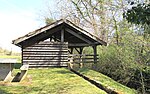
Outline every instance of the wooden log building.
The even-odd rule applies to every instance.
[[[22,65],[29,64],[29,67],[40,67],[59,66],[67,66],[67,64],[71,57],[72,59],[73,57],[73,62],[78,63],[82,62],[89,63],[97,62],[97,48],[96,50],[97,45],[107,45],[106,42],[103,41],[94,35],[88,32],[77,26],[70,21],[61,19],[51,24],[45,26],[32,32],[30,32],[27,34],[13,41],[12,43],[22,48]],[[82,54],[83,48],[89,46],[93,47],[93,53],[92,55]],[[78,54],[73,54],[73,51],[77,50]]]

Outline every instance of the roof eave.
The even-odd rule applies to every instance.
[[[40,33],[42,33],[42,32],[54,27],[57,25],[61,24],[65,21],[62,19],[60,20],[59,20],[53,23],[40,28],[41,29],[38,29],[34,31],[30,32],[27,34],[12,41],[12,43],[18,46],[19,43],[23,42],[23,41],[32,37]]]

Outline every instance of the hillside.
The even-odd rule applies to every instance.
[[[105,91],[101,90],[92,84],[75,74],[67,69],[63,68],[51,68],[47,69],[30,69],[26,78],[22,82],[18,83],[2,83],[1,81],[0,88],[0,94],[12,94],[10,93],[24,94],[28,93],[29,94],[38,94],[36,93],[44,94],[48,94],[46,93],[53,94],[94,94],[107,94]],[[100,78],[106,86],[106,84],[108,85],[116,90],[120,89],[122,92],[118,94],[135,94],[134,90],[133,90],[121,85],[109,78],[94,71],[89,70],[85,70],[81,69],[79,72],[89,76],[95,78],[100,81]],[[16,70],[16,68],[13,74],[15,75],[19,70]],[[96,75],[98,75],[97,77],[93,77]],[[125,93],[124,91],[128,90]],[[109,85],[109,81],[111,82]],[[88,75],[91,74],[92,72],[92,75]]]
[[[131,89],[119,83],[108,77],[107,76],[93,70],[87,69],[88,68],[84,68],[76,70],[81,74],[91,79],[92,80],[96,81],[97,82],[106,88],[111,89],[115,91],[120,94],[136,94],[136,91],[133,89]]]

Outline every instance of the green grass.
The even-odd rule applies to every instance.
[[[108,94],[102,90],[99,89],[93,85],[83,79],[75,74],[64,68],[50,68],[48,69],[30,69],[26,78],[22,82],[18,83],[14,83],[8,84],[11,86],[0,86],[0,94]],[[18,70],[15,71],[15,72],[16,73]]]
[[[118,94],[137,94],[135,90],[129,88],[121,84],[106,76],[100,73],[86,68],[81,68],[83,69],[78,69],[78,73],[79,72],[84,75],[94,80],[95,80],[101,84],[106,87],[111,88],[118,92],[120,93]]]

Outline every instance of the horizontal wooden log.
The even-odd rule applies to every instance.
[[[29,64],[29,66],[36,67],[40,67],[55,66],[63,66],[65,63],[65,66],[67,66],[68,60],[68,43],[64,43],[48,42],[41,42],[36,44],[35,44],[31,46],[27,47],[23,49],[23,64]]]
[[[66,64],[29,64],[29,66],[52,66],[56,65],[59,66],[64,65],[68,65]]]
[[[68,50],[67,46],[66,48],[62,47],[29,47],[22,50],[34,50],[32,49],[38,50],[36,49],[41,50]]]
[[[46,50],[40,49],[23,49],[24,52],[68,52],[68,49],[50,49],[52,50],[48,49],[50,50],[44,49]]]
[[[68,57],[23,57],[23,60],[54,60],[52,59],[56,60],[60,60],[60,59],[64,60],[68,60]]]
[[[94,63],[94,61],[92,61],[80,62],[79,62],[76,61],[72,63]],[[99,62],[98,60],[97,62]]]
[[[23,62],[68,62],[68,60],[23,60]]]
[[[84,60],[82,61],[78,60],[74,60],[74,62],[86,62],[84,63],[89,62],[94,62],[94,60]],[[97,61],[98,61],[98,60],[97,59]]]
[[[60,55],[35,55],[29,54],[31,55],[23,55],[23,57],[68,57],[68,55],[58,54]]]
[[[60,48],[58,47],[68,48],[68,46],[64,45],[31,45],[33,46],[25,47],[24,49],[32,47],[53,47]]]
[[[35,44],[52,44],[53,45],[58,44],[67,45],[69,43],[67,42],[54,42],[50,41],[52,42],[48,41],[43,41]]]
[[[29,65],[29,68],[36,68],[41,67],[39,68],[44,67],[67,67],[67,64],[62,64],[64,65]]]
[[[90,44],[82,43],[75,43],[73,44],[68,44],[68,47],[85,47],[90,46]]]
[[[31,65],[47,65],[51,64],[49,65],[58,64],[68,64],[65,62],[40,62],[36,63],[38,62],[34,63],[36,62],[32,62],[28,64]]]
[[[39,54],[41,55],[37,54],[23,54],[23,57],[68,57],[68,55],[66,54]]]
[[[64,63],[64,61],[56,62],[55,61],[51,62],[45,61],[47,62],[23,62],[23,64],[64,64],[69,63],[65,61]]]
[[[94,56],[94,54],[80,54],[82,55],[78,54],[71,54],[67,55],[70,57],[75,56]],[[99,54],[95,55],[98,56],[98,55]]]
[[[58,45],[63,47],[67,47],[69,45],[67,44],[62,44],[64,43],[60,44],[54,43],[55,44],[49,43],[44,43],[40,44],[38,43],[31,46],[39,46],[40,45],[45,46],[43,45],[50,46],[58,46]]]
[[[35,52],[37,51],[33,52],[25,52],[24,50],[23,55],[58,55],[63,54],[64,55],[68,55],[68,52],[58,52],[60,51],[56,52]]]
[[[93,60],[94,58],[75,58],[72,60]],[[95,58],[97,59],[98,59],[100,58]]]

